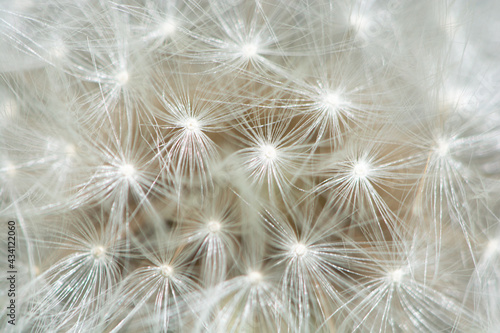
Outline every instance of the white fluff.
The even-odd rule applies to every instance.
[[[500,5],[494,0],[334,0],[46,0],[0,1],[0,221],[16,220],[17,326],[7,323],[7,279],[0,280],[1,332],[10,332],[408,332],[496,332],[500,324],[500,212],[498,208],[500,188],[500,69],[498,37]],[[7,251],[7,234],[3,233],[0,252]]]

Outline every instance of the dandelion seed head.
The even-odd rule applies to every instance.
[[[444,157],[448,155],[449,151],[450,144],[448,140],[442,138],[437,141],[437,145],[435,149],[435,150],[439,157]]]
[[[399,284],[402,280],[405,274],[403,270],[404,269],[398,269],[388,273],[388,278],[391,283]]]
[[[254,43],[246,43],[248,44],[244,44],[241,48],[241,53],[244,58],[249,59],[255,57],[258,53],[258,46]]]
[[[210,221],[207,225],[207,231],[208,229],[209,233],[214,234],[218,233],[221,229],[222,227],[221,223],[217,221]]]
[[[367,162],[363,160],[359,160],[353,165],[352,172],[354,178],[359,179],[363,179],[368,177],[370,173],[371,169],[371,167],[368,162]]]
[[[104,257],[106,253],[106,248],[101,245],[97,245],[91,248],[90,253],[95,260],[99,260],[103,258]]]
[[[162,265],[158,267],[158,269],[161,275],[166,278],[173,276],[174,272],[174,268],[170,265],[166,264],[162,264]]]
[[[21,262],[31,281],[18,286],[30,313],[19,330],[48,331],[154,331],[158,332],[206,330],[215,332],[278,331],[382,332],[387,331],[468,331],[493,327],[500,302],[496,261],[500,260],[500,236],[495,233],[499,151],[498,78],[497,44],[491,43],[496,25],[494,7],[450,1],[365,1],[291,1],[186,1],[56,1],[19,0],[2,2],[2,82],[0,92],[0,212],[18,220],[24,247],[30,255]],[[53,235],[54,220],[62,232]]]
[[[133,179],[136,173],[136,170],[134,166],[130,164],[125,164],[121,166],[120,165],[119,171],[122,176],[127,179]]]
[[[278,154],[277,149],[273,146],[270,144],[265,144],[261,146],[260,150],[262,159],[269,161],[273,161],[277,158]]]
[[[120,72],[115,76],[115,80],[118,85],[123,86],[127,84],[129,80],[129,75],[128,71],[124,70]]]
[[[500,252],[500,243],[498,239],[493,239],[489,241],[486,247],[486,256],[490,256],[496,253]]]
[[[161,34],[166,37],[170,36],[174,34],[178,26],[178,25],[174,20],[170,19],[168,19],[160,25],[160,29],[159,29]]]
[[[188,132],[191,133],[199,132],[201,130],[200,125],[197,119],[193,117],[190,117],[185,120],[183,124],[184,129]]]
[[[336,114],[338,109],[343,106],[341,105],[345,104],[345,102],[340,93],[335,91],[329,91],[323,95],[321,99],[321,103],[323,104],[325,110],[329,112],[331,114]]]
[[[258,271],[252,271],[246,275],[251,284],[258,284],[262,281],[263,277],[262,273],[261,273]]]
[[[309,251],[306,245],[302,243],[298,243],[293,245],[291,250],[292,254],[296,257],[305,257],[308,252]]]
[[[17,173],[17,167],[9,161],[8,160],[5,164],[4,169],[6,175],[11,178],[15,177]]]

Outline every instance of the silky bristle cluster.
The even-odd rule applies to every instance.
[[[1,332],[298,332],[497,332],[500,326],[500,123],[499,1],[419,0],[212,0],[20,0],[0,2],[0,202],[2,271],[16,283],[2,277],[0,294]],[[8,237],[15,233],[14,251]]]

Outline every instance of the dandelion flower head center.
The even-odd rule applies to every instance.
[[[261,148],[261,155],[265,160],[272,161],[276,159],[278,154],[278,153],[275,147],[269,144],[264,144]]]
[[[500,252],[500,243],[498,239],[493,239],[489,241],[486,248],[486,253],[487,255],[491,255],[495,253]]]
[[[93,247],[92,248],[90,252],[94,259],[97,260],[102,259],[104,256],[106,252],[106,249],[101,245],[97,245]]]
[[[393,283],[400,283],[402,280],[405,274],[403,270],[402,269],[398,269],[389,273],[389,280]]]
[[[158,269],[159,269],[160,273],[163,277],[170,277],[173,275],[174,271],[173,267],[170,265],[166,264],[162,264]]]
[[[257,284],[261,282],[263,278],[263,276],[260,272],[256,271],[251,271],[247,276],[249,280],[252,284]]]
[[[198,132],[200,129],[200,125],[197,119],[196,119],[192,117],[187,119],[186,119],[183,125],[186,131],[191,132],[189,133]]]
[[[297,257],[302,257],[306,255],[308,251],[308,249],[306,245],[302,243],[298,243],[294,245],[293,244],[292,251],[293,255],[294,255]]]
[[[344,103],[344,102],[339,92],[330,91],[323,95],[321,102],[329,112],[333,112],[340,108]]]
[[[121,174],[124,178],[129,179],[133,178],[135,176],[136,170],[134,166],[130,164],[125,164],[121,166],[119,170]]]
[[[14,177],[16,175],[17,171],[17,169],[15,165],[10,162],[7,162],[4,168],[6,175],[10,177]]]
[[[357,161],[353,166],[352,172],[354,177],[358,179],[362,178],[366,178],[369,175],[370,171],[370,166],[366,161],[360,160],[361,161]]]
[[[207,227],[208,231],[212,234],[214,234],[220,231],[222,226],[221,226],[220,222],[216,221],[210,221],[207,225]]]
[[[449,152],[449,147],[450,145],[448,140],[443,139],[439,139],[437,142],[437,146],[435,149],[436,153],[441,157],[445,157]]]
[[[116,82],[121,86],[123,86],[127,84],[129,80],[129,74],[126,70],[122,70],[124,71],[119,72],[115,77]]]
[[[161,24],[160,28],[160,32],[165,36],[169,36],[173,34],[176,30],[177,28],[177,24],[174,20],[170,19],[167,20]]]
[[[243,56],[244,57],[248,59],[249,58],[255,57],[258,53],[258,48],[256,44],[252,43],[246,43],[248,44],[244,44],[241,48],[241,52]]]

